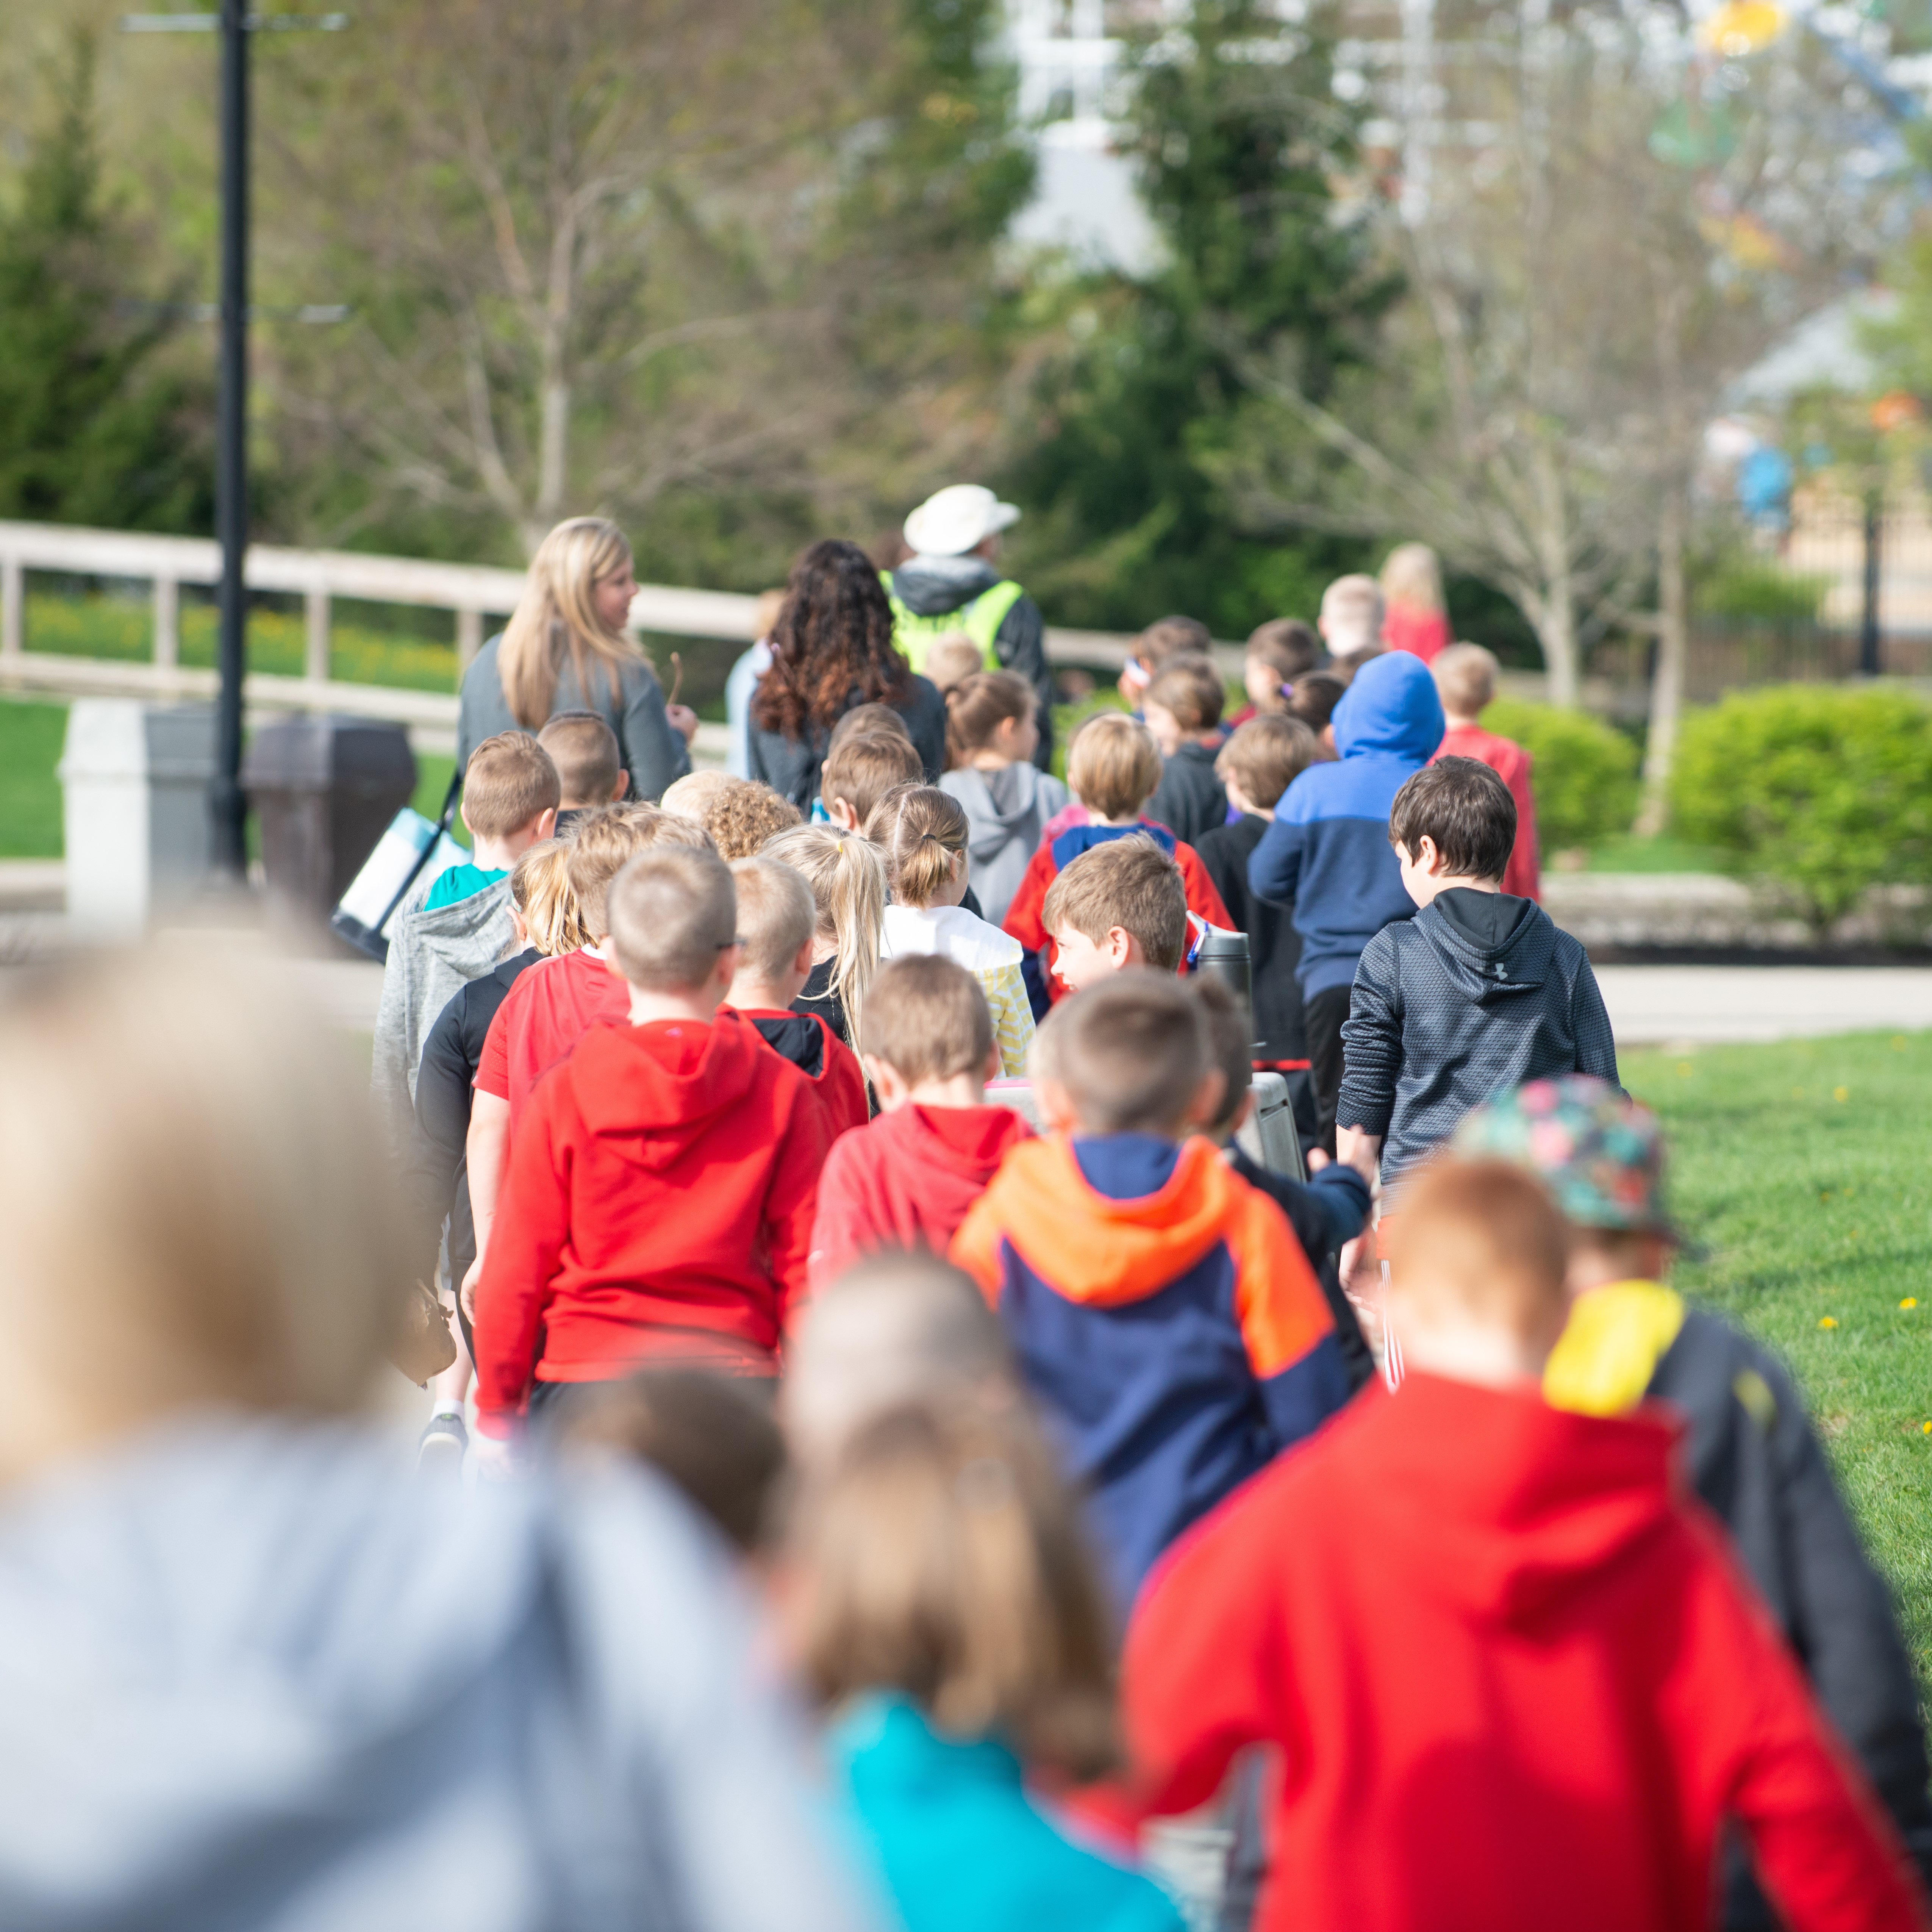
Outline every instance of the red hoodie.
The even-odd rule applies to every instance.
[[[1280,1752],[1270,1868],[1256,1924],[1269,1932],[1412,1932],[1453,1925],[1506,1932],[1694,1932],[1711,1924],[1719,1825],[1733,1818],[1751,1840],[1760,1876],[1792,1932],[1905,1932],[1928,1922],[1901,1845],[1702,1510],[1685,1499],[1675,1466],[1677,1430],[1652,1418],[1601,1420],[1552,1411],[1535,1390],[1488,1390],[1412,1371],[1398,1394],[1368,1392],[1314,1440],[1266,1470],[1175,1546],[1143,1594],[1127,1637],[1122,1687],[1129,1740],[1160,1811],[1187,1810],[1214,1792],[1237,1750],[1260,1742]]]
[[[1430,763],[1449,756],[1468,757],[1488,765],[1503,778],[1517,808],[1517,832],[1501,886],[1504,893],[1535,899],[1540,896],[1538,838],[1532,783],[1532,754],[1515,742],[1485,730],[1479,724],[1467,724],[1450,726]]]
[[[750,1023],[723,1009],[709,1026],[684,1022],[593,1027],[566,1064],[538,1084],[519,1123],[478,1289],[475,1333],[479,1421],[485,1433],[502,1435],[524,1406],[532,1382],[608,1380],[646,1359],[671,1356],[730,1372],[771,1373],[790,1305],[803,1297],[814,1190],[829,1142],[824,1113],[805,1076],[766,1047]]]
[[[629,1011],[630,989],[615,968],[597,955],[584,950],[540,962],[519,976],[489,1024],[473,1083],[477,1089],[508,1101],[514,1129],[538,1079],[568,1057],[588,1030],[600,1021],[626,1022]]]
[[[943,1257],[961,1222],[998,1168],[1008,1149],[1033,1136],[1023,1118],[1006,1106],[932,1108],[909,1102],[838,1139],[822,1171],[810,1262],[810,1279],[814,1292],[866,1252],[884,1247],[920,1248]]]

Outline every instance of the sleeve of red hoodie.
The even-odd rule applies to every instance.
[[[782,1072],[792,1076],[783,1084],[788,1094],[786,1117],[778,1139],[771,1183],[766,1197],[765,1232],[771,1272],[778,1293],[778,1311],[781,1334],[808,1298],[810,1288],[810,1261],[818,1189],[834,1132],[827,1109],[812,1091],[808,1080],[787,1063],[781,1063]]]
[[[1048,937],[1040,917],[1044,898],[1057,873],[1051,844],[1044,842],[1034,853],[1009,904],[1002,928],[1030,953],[1040,952],[1048,944]]]
[[[1239,929],[1196,851],[1190,845],[1177,842],[1175,856],[1182,873],[1188,909],[1211,924],[1226,931]]]
[[[859,1127],[839,1136],[828,1154],[819,1180],[808,1272],[810,1292],[815,1294],[844,1269],[878,1234],[869,1203],[867,1129]]]
[[[573,1147],[566,1109],[574,1110],[566,1082],[552,1077],[535,1089],[514,1138],[476,1293],[474,1337],[478,1427],[484,1436],[505,1436],[524,1406],[536,1366],[538,1332],[570,1230]]]

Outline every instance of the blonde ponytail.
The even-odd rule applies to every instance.
[[[866,826],[867,832],[883,851],[892,896],[897,903],[917,909],[928,907],[953,877],[954,860],[967,850],[970,825],[958,801],[938,787],[907,784],[894,788],[878,803]]]
[[[510,884],[512,898],[523,916],[530,944],[548,957],[574,950],[592,943],[581,922],[577,898],[569,884],[568,874],[568,842],[553,838],[528,848],[512,869]]]
[[[818,937],[831,940],[836,950],[831,986],[844,1013],[848,1042],[856,1052],[861,1046],[866,1000],[878,967],[886,890],[886,868],[878,848],[860,835],[818,825],[805,825],[781,832],[764,844],[758,856],[776,860],[800,871],[812,890],[817,909]]]
[[[606,629],[596,610],[593,589],[631,562],[631,548],[620,529],[606,518],[578,518],[560,524],[543,539],[529,566],[525,592],[504,632],[498,655],[498,676],[506,703],[518,723],[528,730],[538,730],[550,718],[562,663],[567,655],[576,676],[581,704],[593,706],[599,701],[592,682],[593,668],[600,670],[606,696],[614,693],[616,677],[626,664],[649,665],[650,659],[628,634]]]

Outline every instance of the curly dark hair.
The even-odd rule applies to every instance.
[[[814,730],[828,730],[854,704],[866,702],[904,703],[910,694],[910,668],[894,646],[892,609],[875,566],[862,549],[850,542],[828,538],[805,550],[793,568],[782,608],[770,635],[772,664],[761,680],[750,712],[758,727],[801,740]]]

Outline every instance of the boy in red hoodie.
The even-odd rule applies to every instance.
[[[879,1118],[860,1131],[845,1134],[832,1148],[821,1176],[809,1268],[814,1292],[868,1252],[886,1249],[925,1249],[943,1256],[958,1226],[1012,1147],[1032,1136],[1023,1119],[1009,1108],[984,1104],[985,1083],[999,1075],[1001,1064],[985,995],[972,972],[937,954],[906,956],[882,966],[868,996],[866,1069],[882,1108]]]
[[[1487,731],[1480,725],[1480,715],[1495,699],[1498,662],[1487,649],[1471,644],[1455,644],[1443,650],[1430,667],[1444,713],[1446,732],[1432,763],[1450,757],[1471,757],[1492,767],[1504,781],[1516,806],[1516,833],[1502,886],[1504,893],[1534,900],[1540,898],[1539,843],[1532,780],[1532,754],[1516,742]]]
[[[562,1385],[618,1378],[647,1360],[770,1378],[790,1304],[803,1294],[814,1196],[830,1136],[806,1076],[767,1048],[749,1022],[721,1005],[738,967],[735,894],[730,872],[712,852],[664,846],[634,858],[609,888],[607,907],[611,946],[630,994],[628,1022],[592,1026],[566,1061],[539,1082],[520,1119],[476,1298],[477,1399],[481,1437],[500,1444],[515,1436],[519,1414],[547,1406]]]
[[[1718,1527],[1686,1497],[1676,1467],[1678,1426],[1654,1412],[1606,1419],[1556,1412],[1544,1401],[1538,1376],[1567,1316],[1565,1225],[1540,1183],[1503,1162],[1440,1161],[1413,1183],[1398,1227],[1388,1295],[1403,1334],[1408,1378],[1394,1395],[1372,1389],[1317,1441],[1265,1472],[1178,1545],[1150,1582],[1130,1630],[1122,1673],[1126,1726],[1150,1810],[1186,1811],[1214,1794],[1237,1753],[1259,1744],[1277,1752],[1270,1868],[1256,1922],[1269,1932],[1412,1932],[1454,1925],[1496,1932],[1700,1932],[1712,1922],[1721,1832],[1739,1826],[1790,1932],[1924,1932],[1925,1904],[1896,1836],[1725,1549]]]
[[[859,1059],[819,1016],[791,1010],[812,973],[818,914],[812,889],[795,867],[752,856],[731,864],[736,898],[740,963],[726,1003],[753,1024],[767,1045],[807,1076],[826,1114],[830,1138],[866,1124],[872,1112]]]

